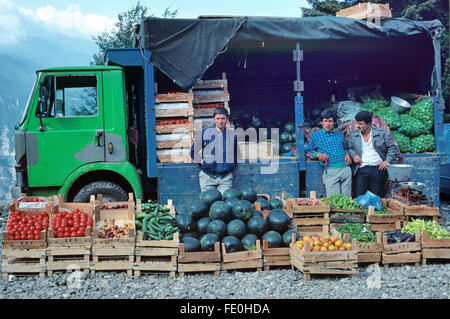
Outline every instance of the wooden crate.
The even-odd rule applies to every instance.
[[[382,215],[378,214],[374,214],[375,210],[373,206],[369,206],[367,216],[367,221],[374,232],[382,232],[396,229],[396,222],[404,222],[404,213],[403,204],[397,200],[388,198],[390,199],[381,199],[382,208],[388,210],[389,214]]]
[[[223,91],[224,93],[228,93],[228,83],[226,78],[226,74],[224,71],[222,74],[222,78],[220,79],[206,80],[201,80],[193,86],[193,90],[200,90],[215,89],[219,89]]]
[[[425,205],[404,205],[404,221],[406,222],[411,221],[411,218],[415,219],[419,219],[432,220],[437,221],[437,219],[439,215],[439,207],[429,207]]]
[[[119,212],[125,212],[134,213],[135,205],[134,197],[133,193],[129,193],[128,196],[128,201],[120,202],[105,202],[104,203],[102,194],[97,194],[96,204],[101,211],[108,210],[108,211]]]
[[[156,121],[156,124],[155,128],[156,134],[160,135],[161,134],[168,134],[186,132],[193,132],[194,130],[194,118],[193,116],[189,116],[183,120],[188,120],[188,123],[178,124],[161,124],[161,121]]]
[[[86,272],[90,272],[90,266],[91,245],[84,247],[81,246],[79,247],[70,246],[66,247],[59,246],[47,248],[47,275],[52,276],[55,271],[68,271],[77,270]]]
[[[177,93],[157,94],[155,96],[155,116],[157,119],[168,118],[189,118],[190,116],[194,116],[193,100],[194,98],[192,91],[189,91],[189,93],[183,93],[175,92]]]
[[[190,149],[194,141],[194,135],[193,130],[189,132],[179,132],[171,134],[163,134],[157,135],[156,140],[156,147],[158,150],[163,149]]]
[[[365,223],[366,219],[366,214],[364,209],[338,209],[331,207],[330,212],[330,223]]]
[[[352,241],[352,249],[357,250],[358,254],[358,264],[366,264],[368,263],[375,264],[378,266],[380,265],[382,258],[382,236],[380,232],[376,233],[377,243],[358,243],[355,238]]]
[[[97,271],[126,271],[129,276],[133,275],[134,266],[135,248],[134,246],[130,247],[92,247],[90,269],[93,274]]]
[[[213,116],[214,110],[217,108],[223,107],[230,115],[230,108],[228,105],[228,101],[225,101],[221,104],[215,103],[213,103],[219,101],[221,99],[225,99],[227,95],[229,101],[229,96],[228,94],[224,94],[222,95],[207,95],[200,97],[202,98],[197,97],[197,101],[194,100],[194,103],[199,103],[203,100],[206,101],[208,97],[209,98],[213,101],[210,102],[203,102],[208,104],[203,104],[203,106],[208,106],[208,108],[201,108],[200,109],[201,105],[196,105],[194,104],[194,118],[212,118]]]
[[[297,203],[301,200],[307,200],[312,198],[316,198],[316,192],[312,191],[311,190],[309,198],[288,198],[285,205],[287,213],[292,214],[292,223],[297,231],[305,227],[315,227],[320,230],[316,231],[321,233],[323,225],[330,225],[330,206],[327,199],[325,203],[321,203],[318,205],[312,206],[300,205]]]
[[[191,163],[192,161],[191,157],[190,156],[190,146],[189,148],[166,150],[168,149],[161,150],[157,150],[156,152],[158,161],[161,163]]]
[[[47,245],[49,247],[66,247],[85,248],[90,249],[92,244],[92,239],[91,235],[92,231],[90,227],[86,228],[85,236],[81,237],[59,238],[55,238],[54,231],[51,227],[51,222],[55,214],[61,211],[72,211],[75,209],[85,212],[87,215],[93,219],[93,226],[95,223],[94,209],[95,205],[95,197],[92,195],[89,203],[80,203],[64,202],[64,195],[55,195],[54,198],[55,205],[52,213],[50,219],[49,230],[48,228]],[[69,255],[73,255],[70,252]]]
[[[340,251],[314,252],[309,251],[311,243],[309,242],[305,243],[304,251],[295,245],[295,241],[293,240],[290,246],[289,251],[292,269],[299,269],[305,276],[305,280],[308,281],[311,279],[311,275],[358,275],[358,251],[352,247],[352,250]],[[344,236],[344,242],[348,242],[348,236]]]
[[[2,245],[3,249],[45,249],[47,246],[47,230],[42,230],[40,233],[40,240],[12,240],[8,239],[8,233],[5,231],[3,231],[3,235]],[[13,211],[18,211],[25,215],[39,215],[44,210],[50,218],[53,204],[49,202],[47,202],[44,209],[24,208],[19,208],[17,200],[10,205],[10,210],[8,218],[8,223],[9,223],[12,210]]]
[[[141,275],[141,272],[152,273],[168,273],[171,277],[175,277],[177,269],[177,260],[178,258],[180,241],[179,240],[179,234],[175,232],[173,240],[143,240],[143,234],[140,230],[137,236],[135,252],[136,259],[134,275],[138,277]]]
[[[18,198],[14,198],[13,201],[14,205],[23,211],[28,209],[35,210],[41,209],[45,210],[46,204],[49,203],[53,206],[53,197],[30,196],[28,196],[24,194],[20,194],[22,195]],[[27,202],[26,199],[37,198],[41,201],[39,202]]]
[[[220,243],[216,242],[214,246],[214,251],[209,252],[186,252],[185,247],[182,242],[179,247],[178,264],[178,271],[179,277],[184,277],[184,273],[207,272],[213,272],[215,276],[219,276],[220,271],[221,267],[221,258]]]
[[[272,268],[280,268],[287,267],[291,266],[289,252],[289,247],[285,247],[269,248],[269,242],[264,240],[262,249],[264,265],[263,263],[264,271],[268,271]]]
[[[258,239],[256,242],[256,250],[246,251],[242,251],[231,253],[227,253],[226,249],[224,244],[222,244],[222,258],[221,269],[226,271],[231,270],[242,270],[255,269],[260,272],[263,268],[263,254],[260,242]]]
[[[428,238],[428,234],[426,230],[422,230],[421,237],[421,243],[422,251],[421,249],[422,257],[422,265],[426,265],[427,259],[431,259],[448,260],[450,259],[450,238],[436,239]]]
[[[2,255],[2,270],[3,278],[8,278],[9,275],[39,275],[39,277],[44,277],[46,272],[46,249],[3,249],[1,253]]]
[[[419,267],[421,260],[421,249],[420,234],[418,231],[415,235],[415,242],[408,242],[389,244],[388,245],[387,236],[383,236],[382,239],[383,246],[382,251],[382,261],[383,265],[387,268],[391,264],[402,263],[414,263],[416,267]],[[396,225],[397,225],[396,229],[399,229],[401,223],[397,221]]]
[[[136,233],[135,232],[135,223],[134,202],[131,195],[127,204],[127,208],[113,209],[102,209],[103,205],[102,196],[97,196],[96,205],[94,211],[95,226],[92,232],[91,267],[90,268],[92,274],[98,271],[126,271],[129,276],[133,276],[134,265]],[[105,222],[110,225],[114,225],[123,226],[128,223],[133,224],[126,238],[99,238],[99,231]],[[113,206],[120,202],[111,202],[106,204]]]
[[[328,234],[330,230],[330,226],[328,225],[318,225],[314,226],[297,226],[296,229],[300,236],[304,237],[305,236],[309,236],[319,234]]]
[[[378,18],[392,18],[392,13],[389,4],[385,4],[373,3],[368,2],[366,3],[360,3],[354,6],[340,10],[340,11],[336,12],[336,16],[357,19],[361,20],[365,19]]]

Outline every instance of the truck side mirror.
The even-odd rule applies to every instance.
[[[38,113],[40,117],[47,112],[48,91],[46,86],[45,85],[41,83],[40,85],[38,109]]]

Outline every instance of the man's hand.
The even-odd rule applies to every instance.
[[[203,165],[204,159],[202,159],[200,163],[202,165]]]
[[[353,158],[353,161],[357,164],[361,164],[362,162],[361,158],[357,155]]]
[[[345,159],[347,166],[351,165],[352,161],[352,159],[350,155],[350,154],[347,153],[345,156]]]
[[[323,153],[316,153],[316,155],[319,159],[319,160],[323,162],[327,160],[328,160],[329,157],[327,157],[329,156]]]
[[[391,164],[390,163],[386,161],[384,161],[380,164],[379,169],[381,170],[385,170],[387,169],[387,165]]]

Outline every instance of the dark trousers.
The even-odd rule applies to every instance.
[[[365,166],[358,169],[355,177],[354,184],[355,198],[361,195],[364,195],[368,190],[374,194],[380,197],[384,197],[386,192],[387,170],[379,170],[377,166]]]

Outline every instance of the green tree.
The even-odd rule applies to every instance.
[[[139,2],[129,10],[118,14],[118,21],[116,22],[113,30],[106,30],[93,37],[93,39],[99,48],[98,53],[94,54],[91,65],[103,65],[106,50],[112,48],[128,48],[133,47],[133,34],[135,25],[140,23],[146,17],[155,15],[151,14],[148,14],[148,8]],[[165,18],[174,18],[178,13],[178,9],[172,10],[166,8],[162,15]]]
[[[330,0],[306,0],[312,8],[301,7],[303,17],[320,16],[327,16],[331,15],[334,16],[336,12],[342,9],[349,7],[351,4],[342,1]]]

